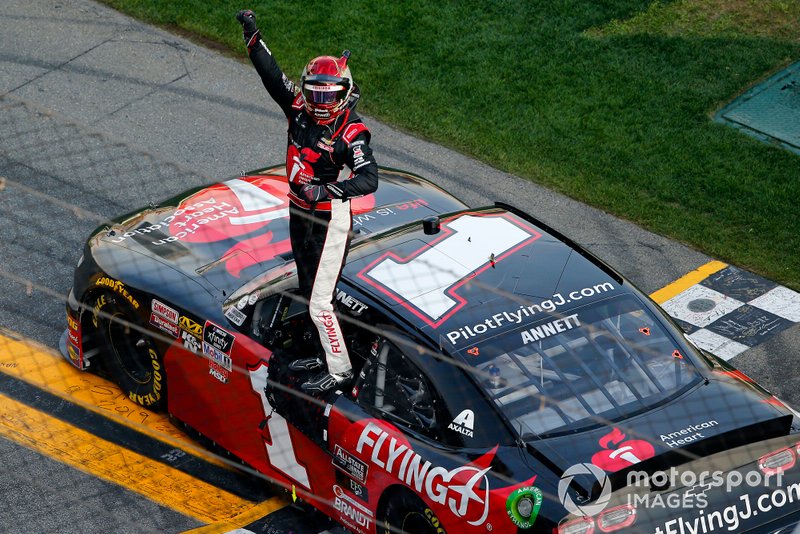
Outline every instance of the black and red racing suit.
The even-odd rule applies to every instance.
[[[358,87],[354,86],[347,109],[330,125],[319,125],[306,111],[302,92],[285,75],[262,40],[258,39],[248,50],[250,58],[270,95],[288,118],[288,138],[286,169],[290,190],[290,239],[296,263],[301,293],[309,302],[309,314],[317,329],[326,358],[329,374],[340,374],[350,370],[351,365],[338,320],[333,312],[334,291],[348,251],[352,218],[349,199],[372,193],[378,188],[378,168],[369,145],[370,133],[354,110],[360,95]],[[342,199],[330,199],[311,205],[302,196],[301,189],[305,184],[320,185],[336,182],[343,193]]]

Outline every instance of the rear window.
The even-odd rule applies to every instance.
[[[666,400],[699,381],[700,375],[692,362],[686,357],[666,326],[635,297],[629,294],[603,300],[537,321],[483,342],[471,352],[481,356],[470,361],[469,353],[463,357],[479,371],[480,382],[499,408],[506,415],[523,438],[543,437],[587,428],[626,418]]]

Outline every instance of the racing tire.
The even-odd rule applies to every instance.
[[[160,412],[166,408],[166,378],[162,357],[155,341],[149,334],[136,313],[124,298],[114,293],[106,292],[100,294],[92,301],[105,368],[126,396],[132,401],[146,408]]]
[[[378,532],[382,534],[397,534],[401,533],[416,534],[445,534],[446,532],[436,514],[418,497],[409,491],[404,489],[388,496],[385,506],[379,516],[379,525]]]

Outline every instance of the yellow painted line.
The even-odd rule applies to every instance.
[[[210,525],[199,529],[203,534],[223,533],[253,522],[288,504],[288,497],[274,497],[257,504],[228,493],[160,463],[101,439],[15,401],[5,402],[0,394],[0,435],[72,466],[141,494],[149,499]],[[206,460],[222,465],[213,454],[194,444],[188,436],[173,425],[166,416],[146,410],[130,401],[115,384],[92,374],[80,372],[65,361],[58,352],[27,339],[21,340],[0,334],[0,371],[68,400],[164,442],[170,443]],[[47,428],[50,436],[37,433],[39,428]]]
[[[214,455],[195,443],[192,439],[170,422],[168,416],[147,410],[129,400],[116,384],[90,373],[81,372],[65,361],[59,353],[29,340],[21,341],[0,334],[0,371],[104,416],[144,434],[192,454],[218,466],[228,467]]]
[[[290,504],[288,498],[274,497],[255,506],[249,510],[238,516],[229,520],[186,531],[184,533],[199,534],[224,534],[237,529],[242,528],[247,525],[263,518],[267,515]]]
[[[711,275],[729,266],[723,262],[715,261],[711,261],[659,290],[649,296],[660,305],[692,286],[700,282]]]
[[[197,479],[110,442],[98,438],[92,434],[0,394],[0,435],[19,444],[80,470],[131,490],[187,516],[206,522],[217,521],[221,518],[235,517],[252,507],[252,503]]]

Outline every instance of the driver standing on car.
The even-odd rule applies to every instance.
[[[299,87],[287,78],[262,40],[252,10],[242,10],[237,15],[250,58],[270,95],[281,108],[288,119],[288,144],[286,170],[289,183],[290,239],[296,263],[301,293],[309,302],[309,314],[319,334],[326,361],[313,357],[296,360],[289,365],[291,370],[321,371],[300,386],[306,392],[323,392],[353,379],[352,367],[339,322],[333,311],[334,290],[340,275],[348,249],[352,219],[349,199],[375,192],[378,185],[378,168],[369,146],[370,132],[355,111],[360,95],[347,64],[350,53],[346,50],[340,58],[321,56],[311,60],[303,71]]]

